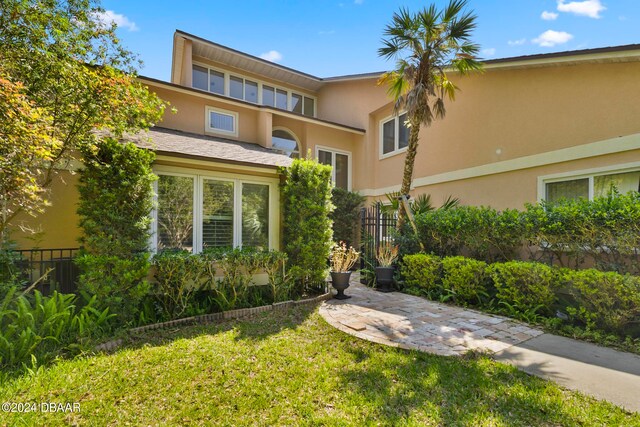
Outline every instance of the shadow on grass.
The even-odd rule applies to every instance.
[[[367,421],[391,425],[400,425],[423,422],[441,425],[477,425],[486,423],[504,425],[582,425],[590,418],[584,414],[597,407],[606,409],[594,419],[600,419],[610,413],[613,405],[584,397],[585,401],[595,403],[593,408],[584,407],[584,412],[567,410],[575,405],[565,405],[566,394],[546,381],[518,372],[515,368],[497,363],[482,353],[471,353],[461,358],[430,355],[416,351],[408,351],[397,349],[386,349],[387,357],[373,357],[379,350],[358,348],[350,351],[354,363],[340,373],[342,388],[348,391],[355,399],[369,402],[376,410]]]
[[[226,319],[204,324],[186,325],[148,331],[137,335],[124,338],[122,344],[115,349],[103,353],[110,354],[125,349],[137,349],[147,346],[163,346],[177,340],[190,339],[206,335],[213,335],[233,330],[237,333],[236,340],[261,340],[281,332],[286,329],[294,329],[306,321],[315,310],[318,304],[297,306],[282,310],[266,312],[238,319]]]

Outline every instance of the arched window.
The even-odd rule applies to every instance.
[[[298,142],[293,134],[286,130],[281,129],[277,129],[272,131],[272,148],[292,158],[299,158],[300,154]]]

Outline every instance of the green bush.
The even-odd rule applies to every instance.
[[[288,271],[295,279],[297,286],[296,293],[301,294],[310,288],[323,287],[327,272],[327,262],[332,241],[331,221],[329,215],[333,208],[331,201],[331,167],[320,164],[315,161],[307,159],[295,159],[290,167],[281,169],[285,179],[281,187],[281,195],[283,210],[283,229],[284,251],[288,257]]]
[[[130,323],[137,315],[138,307],[149,287],[145,281],[150,267],[148,249],[150,217],[153,197],[152,184],[156,177],[152,172],[151,166],[155,156],[152,151],[140,149],[131,143],[122,144],[113,138],[105,138],[96,145],[82,150],[84,167],[80,172],[78,213],[83,234],[80,240],[84,250],[76,262],[81,271],[78,284],[79,291],[85,295],[96,296],[101,307],[109,307],[111,312],[117,315],[116,321],[122,324]]]
[[[442,285],[445,293],[451,293],[455,302],[462,305],[471,304],[480,304],[484,300],[488,299],[487,286],[486,287],[487,277],[486,271],[487,265],[485,262],[459,256],[455,257],[449,257],[442,259]]]
[[[358,234],[360,209],[363,205],[365,198],[358,193],[337,187],[332,189],[332,202],[335,207],[334,211],[329,215],[333,223],[333,240],[338,242],[343,241],[348,245],[355,246]]]
[[[96,297],[92,299],[79,310],[76,305],[77,297],[72,294],[61,294],[54,291],[51,296],[43,296],[37,289],[32,296],[18,295],[15,286],[4,297],[0,302],[0,369],[13,369],[25,365],[41,364],[57,356],[64,351],[75,353],[82,349],[89,339],[99,336],[107,329],[110,316],[108,309],[100,311],[96,310]]]
[[[185,251],[174,252],[167,251],[156,254],[151,261],[154,268],[154,275],[153,292],[160,303],[163,311],[163,317],[170,319],[179,318],[191,305],[195,293],[201,289],[203,280],[207,272],[207,267],[202,256],[189,253]]]
[[[401,267],[401,274],[404,279],[405,288],[410,293],[428,296],[433,299],[441,289],[440,281],[442,269],[442,260],[435,255],[419,254],[405,256],[402,260]]]
[[[89,298],[96,296],[99,308],[109,308],[110,312],[116,315],[113,321],[120,325],[126,325],[136,318],[140,303],[150,290],[150,286],[146,279],[150,268],[149,254],[141,253],[134,257],[126,258],[121,258],[117,256],[85,254],[76,257],[74,261],[79,267],[81,273],[78,279],[78,290]]]
[[[640,278],[633,276],[623,275],[613,272],[602,272],[592,269],[578,271],[564,270],[563,280],[575,302],[575,306],[566,308],[567,312],[576,320],[592,329],[594,328],[623,335],[631,326],[640,327]],[[636,329],[635,336],[640,336]]]
[[[552,314],[552,307],[556,300],[555,290],[558,286],[558,276],[552,268],[544,264],[528,262],[510,261],[510,262],[493,264],[488,267],[488,271],[491,277],[496,290],[496,296],[503,312],[509,315],[519,315],[523,316],[546,315]]]

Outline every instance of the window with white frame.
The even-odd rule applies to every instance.
[[[257,104],[271,106],[279,109],[286,110],[312,117],[315,117],[315,98],[283,88],[278,88],[273,85],[239,75],[216,70],[206,66],[194,64],[192,70],[192,86],[195,88]]]
[[[273,184],[220,177],[216,177],[159,172],[156,186],[157,202],[155,214],[153,245],[156,251],[181,249],[198,253],[207,248],[251,247],[261,249],[269,249],[271,232],[270,221],[272,205],[271,196]]]
[[[543,198],[547,201],[554,202],[565,199],[576,199],[583,198],[591,200],[594,198],[606,196],[613,187],[622,194],[632,191],[640,191],[640,169],[635,170],[612,170],[604,172],[585,174],[578,174],[573,176],[551,177],[543,178],[544,190]]]
[[[212,132],[236,136],[238,135],[237,125],[238,115],[237,113],[211,107],[206,107],[206,121],[207,131]]]
[[[351,178],[350,173],[351,153],[322,147],[316,147],[316,155],[319,163],[332,166],[332,181],[336,187],[351,190]]]
[[[381,157],[392,155],[399,152],[408,146],[409,133],[409,129],[406,125],[407,118],[407,114],[405,113],[382,120],[380,124],[380,153]]]

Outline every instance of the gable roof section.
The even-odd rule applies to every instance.
[[[253,73],[274,79],[282,82],[315,92],[322,86],[322,79],[318,77],[284,66],[263,59],[213,42],[177,29],[174,35],[183,37],[192,41],[193,45],[193,55],[202,57]]]
[[[293,160],[287,156],[255,144],[235,141],[224,138],[200,135],[163,128],[155,127],[147,131],[132,136],[128,135],[126,139],[132,141],[139,147],[153,150],[159,154],[163,155],[204,160],[212,160],[221,162],[261,167],[275,168],[281,166],[289,166]]]

